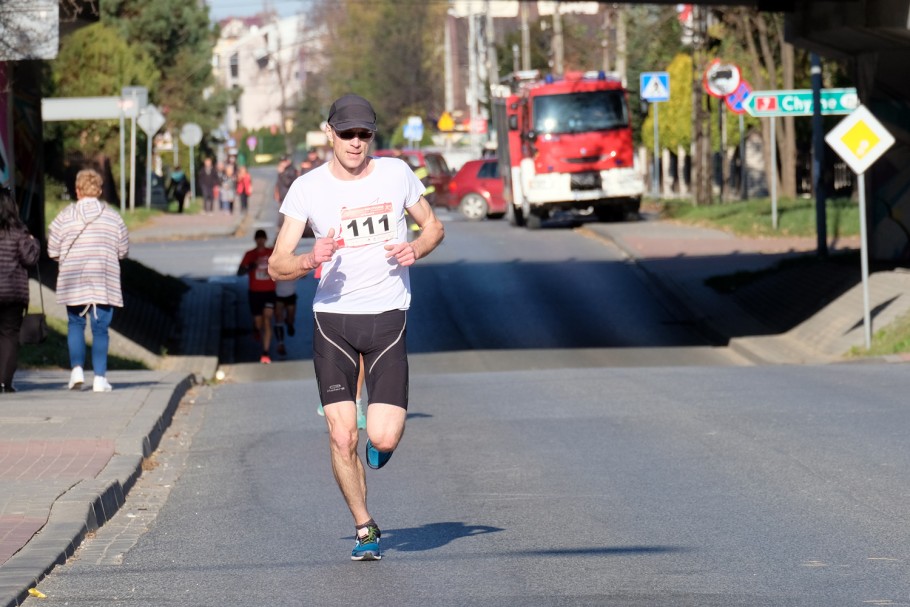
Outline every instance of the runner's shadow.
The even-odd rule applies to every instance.
[[[444,546],[457,539],[477,535],[501,531],[504,530],[496,527],[477,525],[467,525],[461,522],[444,522],[440,523],[432,523],[418,527],[398,529],[382,530],[381,543],[383,549],[394,549],[406,552],[413,552],[431,550]]]

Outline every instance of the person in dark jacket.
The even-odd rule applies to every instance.
[[[175,165],[170,176],[170,181],[167,190],[168,197],[176,201],[178,205],[178,213],[183,213],[186,197],[190,193],[191,187],[189,180],[179,165]]]
[[[39,257],[40,247],[38,241],[30,234],[20,218],[18,208],[9,188],[0,186],[0,393],[15,392],[12,381],[17,367],[19,348],[19,334],[23,316],[29,304],[29,292],[27,268],[35,265]]]
[[[197,175],[197,190],[201,193],[204,203],[204,213],[211,214],[214,209],[214,202],[216,197],[218,186],[220,185],[221,177],[218,171],[214,166],[211,158],[206,157],[202,168]]]

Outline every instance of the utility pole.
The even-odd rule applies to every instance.
[[[705,128],[709,123],[704,108],[703,98],[705,94],[702,88],[701,76],[705,68],[706,60],[705,44],[706,22],[704,13],[705,9],[699,5],[693,5],[693,78],[692,87],[693,121],[692,138],[694,151],[691,179],[693,188],[693,201],[696,206],[710,203],[711,197],[710,144],[710,131]]]
[[[614,38],[613,34],[614,30],[615,10],[613,7],[604,5],[604,10],[602,32],[602,70],[605,72],[612,72],[614,64]]]
[[[564,41],[560,7],[560,3],[555,3],[553,17],[553,28],[554,32],[553,36],[554,60],[553,72],[560,77],[564,72]]]
[[[444,75],[445,81],[444,85],[445,105],[446,112],[452,112],[454,108],[454,96],[453,59],[452,30],[454,26],[454,18],[451,7],[449,8],[446,16],[444,32],[444,44],[445,66]]]
[[[521,29],[522,51],[522,70],[531,70],[530,36],[528,9],[528,2],[519,2],[520,11]]]
[[[475,122],[479,116],[479,85],[478,52],[478,36],[473,1],[469,5],[469,52],[469,80],[468,93],[469,115],[469,129],[472,153],[474,157],[480,157],[479,140]]]
[[[623,6],[616,9],[615,28],[616,26],[616,47],[615,68],[624,86],[627,86],[627,46],[626,23],[626,8]]]
[[[491,8],[491,0],[486,0],[485,11],[486,9],[486,34],[487,56],[487,70],[489,81],[489,85],[499,84],[499,66],[495,43],[495,38],[494,21]]]
[[[813,146],[812,169],[813,190],[815,195],[817,242],[817,254],[820,259],[828,258],[827,235],[826,206],[826,194],[822,177],[822,171],[825,149],[823,123],[821,112],[822,69],[820,56],[813,51],[810,55],[811,67],[811,82],[813,94]]]

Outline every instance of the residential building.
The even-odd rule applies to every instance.
[[[251,130],[266,128],[290,130],[293,125],[286,123],[292,119],[297,104],[302,97],[306,82],[305,72],[303,68],[305,52],[304,29],[305,15],[280,18],[269,12],[251,17],[226,19],[220,23],[221,34],[213,53],[213,69],[217,80],[224,88],[241,90],[237,103],[227,108],[224,125],[230,133],[242,128]]]

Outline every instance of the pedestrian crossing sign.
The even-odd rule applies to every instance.
[[[669,101],[670,97],[669,75],[668,72],[646,72],[641,74],[640,79],[640,94],[641,98],[649,102],[664,102]]]
[[[865,106],[860,105],[827,134],[825,140],[851,168],[858,175],[863,173],[882,155],[894,144],[895,139]]]

